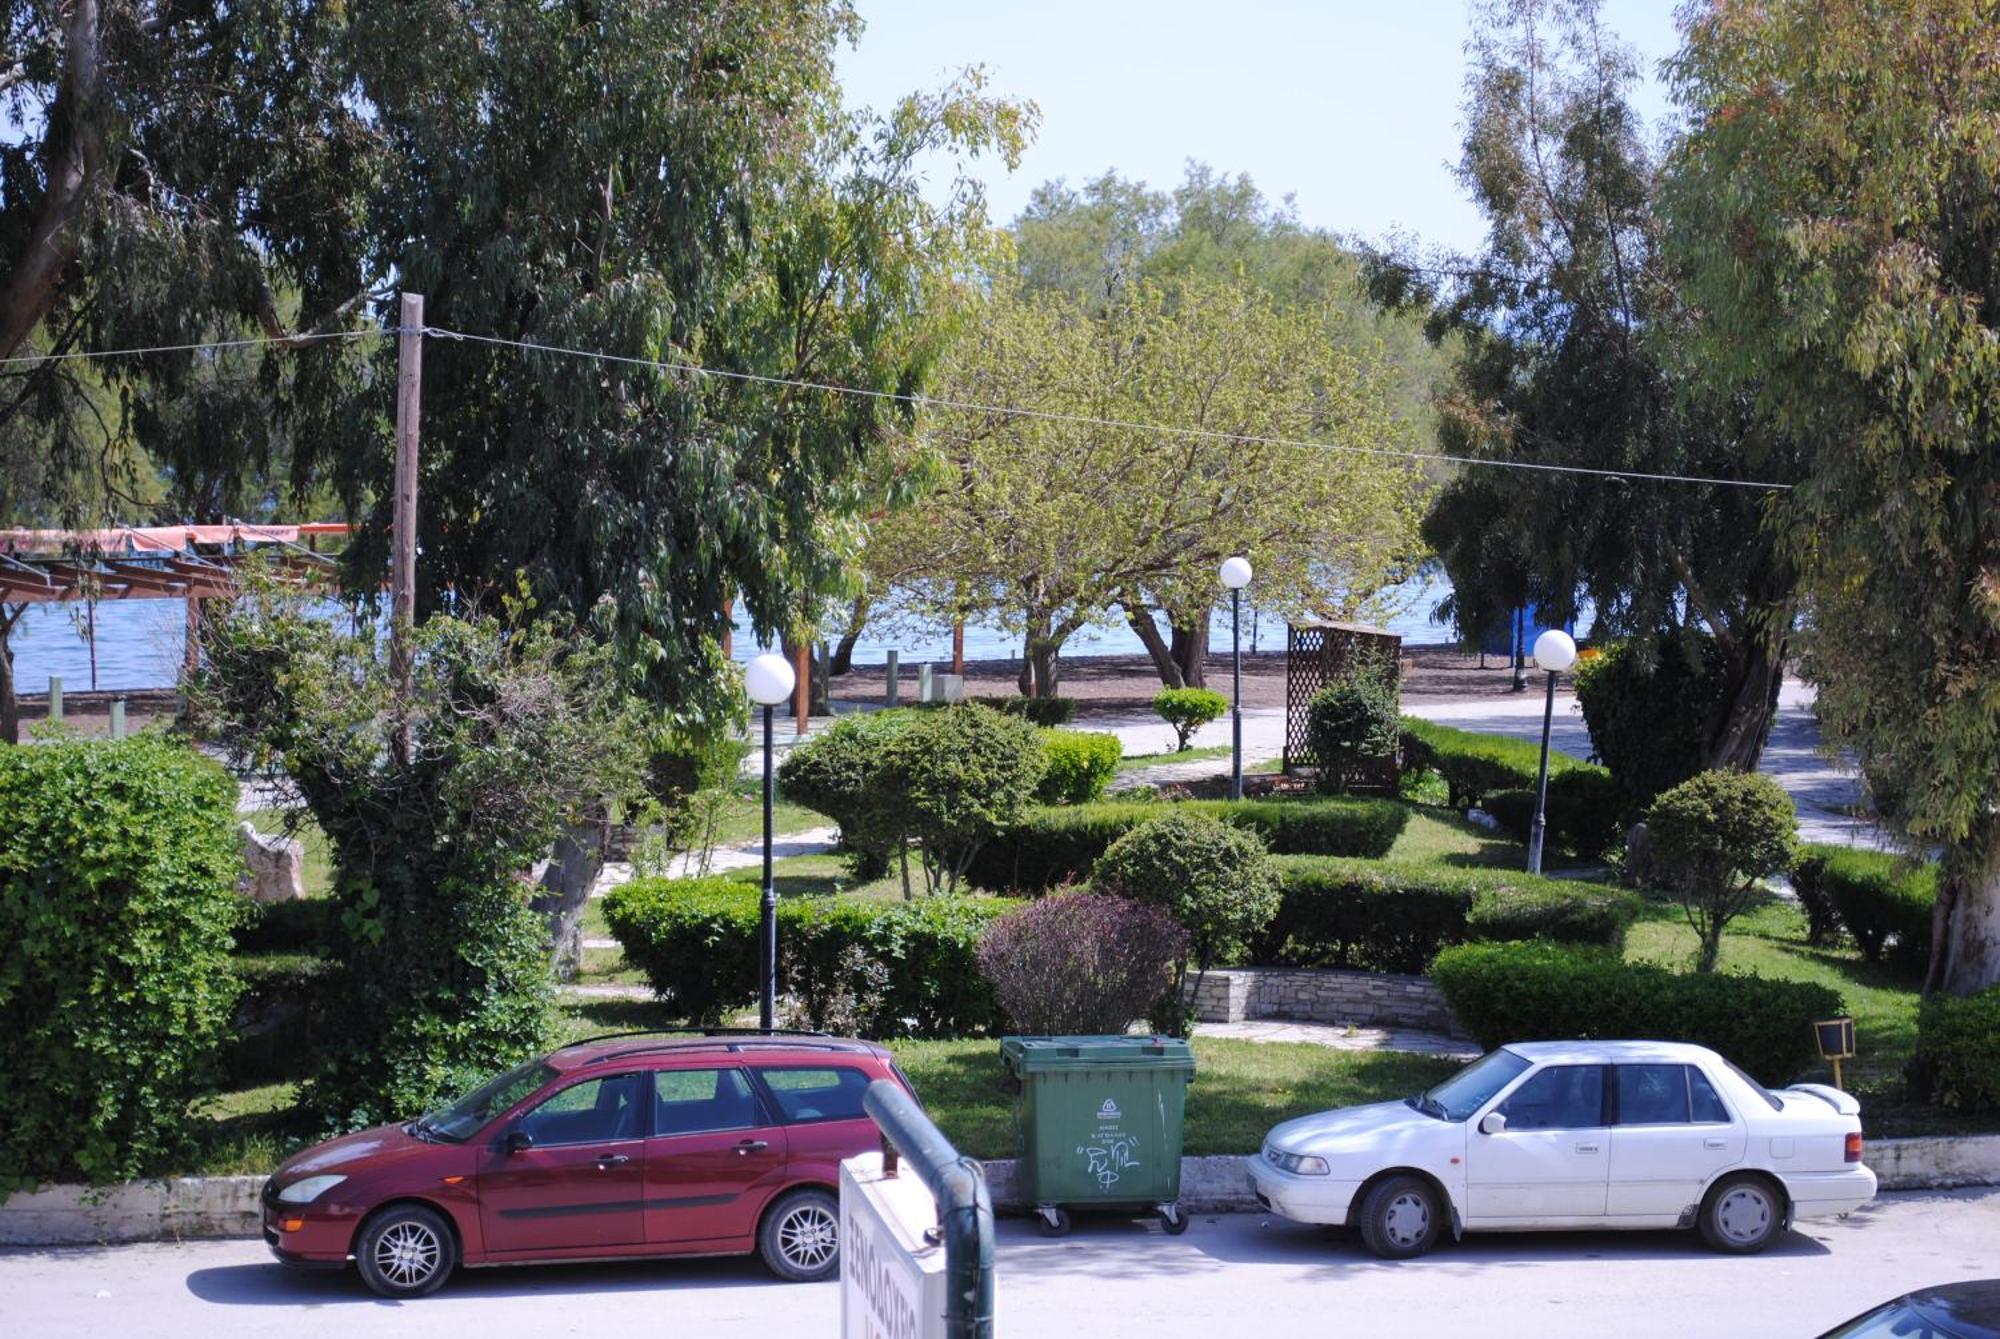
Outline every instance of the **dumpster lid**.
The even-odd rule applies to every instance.
[[[1078,1068],[1121,1066],[1193,1068],[1191,1044],[1182,1038],[1154,1035],[1098,1035],[1094,1036],[1010,1036],[1001,1038],[1003,1058],[1010,1067],[1022,1073]]]

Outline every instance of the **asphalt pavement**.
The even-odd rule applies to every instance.
[[[1366,1255],[1351,1232],[1304,1228],[1259,1215],[1198,1216],[1186,1236],[1167,1238],[1153,1224],[1082,1218],[1069,1238],[1040,1239],[1023,1219],[1001,1222],[996,1334],[1094,1339],[1220,1339],[1344,1335],[1646,1339],[1650,1336],[1811,1336],[1869,1305],[1918,1286],[2000,1274],[2000,1189],[1888,1194],[1849,1219],[1808,1222],[1759,1257],[1715,1256],[1691,1233],[1485,1235],[1446,1245],[1420,1260],[1389,1265]],[[300,1275],[270,1261],[259,1241],[236,1241],[0,1253],[0,1332],[15,1339],[115,1336],[206,1339],[237,1335],[533,1337],[628,1334],[832,1339],[839,1331],[837,1285],[778,1285],[752,1260],[669,1261],[466,1271],[431,1298],[398,1305],[376,1299],[349,1273]]]

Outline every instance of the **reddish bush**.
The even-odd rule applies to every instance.
[[[1188,935],[1167,911],[1115,896],[1081,892],[1049,896],[993,921],[980,940],[976,957],[1002,1008],[1018,1031],[1036,1035],[1122,1033],[1132,1020],[1146,1016],[1171,986],[1173,965],[1187,953]]]

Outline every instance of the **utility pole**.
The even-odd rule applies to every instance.
[[[413,684],[412,638],[415,612],[415,571],[417,547],[418,459],[424,296],[406,292],[400,295],[396,416],[396,448],[392,542],[392,595],[391,662],[398,700],[399,721],[394,741],[399,757],[407,762],[410,746],[408,713]]]

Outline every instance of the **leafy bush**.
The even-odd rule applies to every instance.
[[[886,742],[881,752],[879,801],[900,817],[921,853],[929,890],[952,892],[979,848],[995,834],[1012,826],[1032,799],[1043,772],[1043,746],[1034,727],[1022,718],[1008,716],[974,703],[936,712],[921,713]]]
[[[1882,960],[1886,947],[1896,964],[1920,973],[1928,963],[1932,934],[1932,915],[1936,900],[1936,865],[1919,864],[1882,852],[1823,846],[1810,848],[1810,854],[1799,863],[1812,866],[1811,878],[1870,963]]]
[[[1201,975],[1210,967],[1239,957],[1277,911],[1281,894],[1276,870],[1262,843],[1255,836],[1179,806],[1168,806],[1162,814],[1115,841],[1099,860],[1092,875],[1096,888],[1169,910],[1189,934],[1188,951],[1176,965],[1174,990],[1165,1009],[1154,1017],[1163,1030],[1185,1033],[1189,1025],[1184,986],[1189,961],[1196,965],[1196,989]]]
[[[1329,684],[1308,703],[1306,718],[1307,744],[1317,769],[1320,790],[1343,794],[1378,777],[1395,760],[1399,734],[1400,699],[1395,679],[1355,673]]]
[[[1486,1048],[1534,1040],[1625,1039],[1685,1041],[1710,1047],[1768,1084],[1790,1082],[1817,1061],[1810,1023],[1842,1013],[1841,997],[1822,985],[1747,976],[1675,973],[1662,967],[1625,963],[1611,950],[1544,943],[1466,944],[1440,952],[1430,971],[1459,1022]]]
[[[788,799],[830,817],[839,828],[842,845],[860,879],[876,879],[887,873],[903,841],[904,827],[899,814],[883,801],[882,756],[886,744],[915,720],[915,712],[893,710],[847,717],[793,748],[778,767],[778,782]]]
[[[1271,965],[1348,967],[1409,973],[1422,972],[1441,948],[1470,939],[1543,939],[1619,947],[1640,906],[1636,895],[1602,886],[1541,878],[1516,871],[1285,856],[1278,860],[1284,892],[1279,912],[1253,946],[1254,960]]]
[[[714,846],[717,829],[733,797],[742,764],[753,745],[727,728],[700,729],[676,723],[654,732],[647,745],[643,776],[645,799],[635,818],[652,832],[642,843],[650,849],[647,855],[634,854],[634,864],[662,864],[681,853],[697,852],[704,872]]]
[[[1662,793],[1647,811],[1646,821],[1652,844],[1651,867],[1678,897],[1699,942],[1697,971],[1712,972],[1717,964],[1723,927],[1746,907],[1762,878],[1791,870],[1796,860],[1796,812],[1790,798],[1774,780],[1760,774],[1711,770]]]
[[[1191,748],[1190,740],[1195,731],[1217,719],[1228,709],[1228,701],[1219,693],[1203,688],[1170,688],[1159,691],[1152,700],[1153,711],[1176,730],[1178,752]]]
[[[2000,1115],[2000,985],[1964,998],[1937,994],[1926,1000],[1919,1012],[1916,1047],[1907,1072],[1914,1090],[1940,1106],[1976,1115]]]
[[[238,986],[230,966],[231,936],[247,905],[235,890],[241,863],[234,823],[236,787],[223,769],[187,748],[146,734],[120,743],[63,741],[0,749],[0,1075],[0,1197],[13,1184],[47,1178],[116,1181],[163,1169],[190,1147],[189,1104],[214,1072]]]
[[[1534,788],[1539,777],[1540,742],[1458,729],[1406,716],[1401,719],[1401,742],[1405,772],[1434,771],[1447,782],[1450,806],[1460,808],[1481,804],[1496,791]],[[1557,776],[1579,769],[1596,770],[1591,765],[1553,748],[1548,756],[1552,790]]]
[[[1598,769],[1580,766],[1551,774],[1547,800],[1547,838],[1550,846],[1568,851],[1582,859],[1598,859],[1617,843],[1622,832],[1620,795],[1609,775]],[[1530,838],[1536,793],[1532,787],[1491,792],[1481,802],[1481,806],[1508,833],[1524,843]]]
[[[1188,952],[1188,934],[1166,910],[1113,896],[1079,891],[1039,900],[1009,913],[989,925],[978,947],[979,964],[1014,1029],[1034,1035],[1122,1034],[1134,1019],[1148,1016],[1171,986],[1173,965]]]
[[[1013,827],[982,848],[966,875],[976,887],[1036,893],[1087,877],[1096,861],[1117,839],[1165,810],[1161,804],[1145,801],[1115,801],[1088,805],[1028,810]],[[1174,804],[1173,809],[1211,817],[1255,833],[1276,853],[1382,857],[1388,852],[1408,821],[1409,809],[1389,800],[1344,798],[1313,800],[1188,801]]]
[[[792,979],[809,981],[823,1008],[831,1009],[843,994],[856,1001],[874,1000],[873,1035],[955,1036],[997,1027],[1000,1017],[990,989],[979,971],[974,950],[987,923],[1021,904],[1007,899],[939,896],[912,903],[827,899],[787,899],[778,904],[780,966]],[[760,890],[752,884],[719,877],[699,880],[636,880],[612,890],[604,900],[605,917],[630,962],[644,972],[653,989],[695,1023],[714,1023],[757,1000]],[[872,985],[867,978],[872,962],[887,970],[887,986]]]
[[[1040,727],[1051,728],[1066,726],[1074,720],[1078,707],[1077,699],[1057,697],[1033,697],[1014,695],[976,696],[969,701],[1011,716],[1019,716]]]
[[[1841,932],[1840,920],[1822,876],[1827,857],[1850,848],[1812,844],[1802,846],[1791,876],[1792,886],[1807,920],[1807,945],[1817,947],[1827,947],[1837,943]]]
[[[1035,794],[1036,803],[1047,805],[1079,805],[1094,802],[1101,797],[1115,773],[1122,755],[1122,745],[1116,736],[1110,734],[1049,729],[1041,732],[1045,768]]]
[[[1726,700],[1728,671],[1725,659],[1710,635],[1663,633],[1649,644],[1631,640],[1610,643],[1576,665],[1575,689],[1596,757],[1608,768],[1627,811],[1638,812],[1662,792],[1696,775],[1704,766],[1713,728]]]

